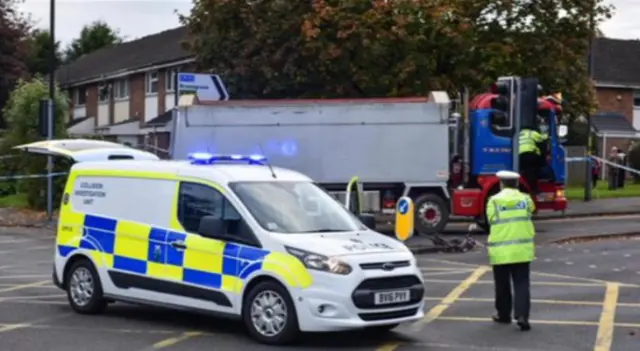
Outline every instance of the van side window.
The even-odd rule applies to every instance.
[[[201,184],[186,182],[181,182],[179,191],[178,208],[178,218],[186,231],[193,233],[197,233],[200,221],[203,216],[214,216],[218,218],[232,220],[239,220],[242,218],[233,205],[217,190],[209,186]]]

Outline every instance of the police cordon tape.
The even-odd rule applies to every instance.
[[[0,176],[0,181],[7,180],[12,180],[31,179],[45,178],[52,177],[56,177],[61,176],[69,174],[65,172],[59,172],[57,173],[46,174],[26,175],[2,176]]]
[[[608,160],[594,156],[589,156],[585,157],[571,157],[565,158],[565,162],[567,163],[574,162],[583,162],[589,160],[590,158],[597,161],[601,162],[604,164],[624,170],[637,175],[640,175],[640,170],[632,168],[612,162]]]

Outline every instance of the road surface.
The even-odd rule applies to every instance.
[[[519,332],[514,326],[495,325],[488,320],[493,311],[491,274],[487,270],[485,253],[481,251],[457,255],[426,255],[419,258],[427,289],[426,304],[427,318],[417,324],[398,328],[397,332],[386,335],[370,335],[363,332],[309,335],[294,350],[375,350],[379,351],[436,350],[561,351],[565,350],[636,351],[640,341],[640,239],[557,246],[546,246],[538,248],[538,259],[533,265],[533,330],[528,333]],[[50,279],[53,249],[53,239],[23,232],[19,233],[10,230],[0,233],[0,342],[2,350],[21,351],[74,351],[78,350],[105,351],[142,351],[165,350],[169,351],[214,350],[273,350],[280,349],[255,344],[247,338],[239,324],[192,314],[116,303],[105,315],[85,316],[74,314],[67,305],[64,294],[52,285]]]

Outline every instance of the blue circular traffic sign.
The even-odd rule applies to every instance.
[[[405,199],[401,199],[398,204],[398,212],[403,215],[407,213],[409,209],[409,204],[407,200]]]

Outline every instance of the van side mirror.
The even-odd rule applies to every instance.
[[[198,234],[210,238],[222,238],[226,236],[226,224],[224,220],[213,216],[205,216],[200,219],[198,230]]]
[[[358,216],[361,222],[371,230],[375,230],[376,226],[375,216],[372,214],[361,214]]]

